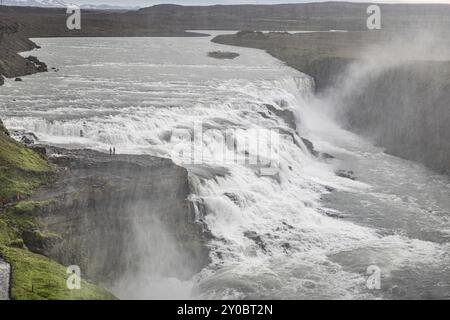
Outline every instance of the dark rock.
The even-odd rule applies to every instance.
[[[30,251],[40,254],[44,255],[61,240],[58,236],[52,234],[50,235],[44,234],[36,230],[31,231],[23,231],[22,236],[24,242]]]
[[[273,113],[274,114],[278,117],[284,120],[284,121],[288,126],[290,128],[294,130],[298,129],[297,128],[295,117],[293,111],[285,109],[278,109],[273,106],[269,104],[265,104],[264,106],[266,107],[269,113]]]
[[[239,207],[244,207],[244,203],[243,201],[237,194],[229,192],[225,192],[224,195],[227,197],[235,204]]]
[[[24,58],[34,64],[37,69],[37,72],[47,72],[48,70],[48,69],[47,65],[43,62],[40,61],[37,57],[33,56],[29,56],[26,58]]]
[[[33,146],[31,146],[30,149],[31,149],[35,152],[42,156],[43,158],[47,158],[47,151],[45,146],[35,145]]]
[[[283,225],[289,229],[293,229],[295,228],[291,225],[285,222],[282,222]]]
[[[24,144],[29,147],[35,144],[38,140],[38,138],[34,133],[30,132],[26,132],[22,130],[17,130],[19,131],[13,131],[12,134],[17,138]]]
[[[20,141],[27,146],[30,147],[36,143],[39,140],[37,136],[32,132],[28,132],[23,130],[12,130],[11,133],[12,136],[16,139]]]
[[[281,177],[279,171],[269,170],[271,171],[262,171],[261,169],[257,169],[259,170],[255,173],[260,177],[264,177],[269,178],[275,181],[280,184],[281,182]]]
[[[288,108],[288,106],[289,106],[287,101],[283,99],[279,99],[281,100],[277,100],[275,101],[278,106],[284,109]]]
[[[230,174],[229,170],[227,168],[223,167],[214,166],[208,165],[185,165],[184,167],[191,173],[195,174],[196,176],[206,180],[215,179],[219,177],[225,177]]]
[[[244,231],[244,236],[251,240],[252,240],[264,251],[266,251],[266,246],[260,235],[253,231],[246,231],[245,233]]]
[[[5,134],[9,136],[10,134],[9,132],[3,124],[2,120],[0,118],[0,133],[1,133]]]
[[[217,59],[234,59],[240,56],[240,54],[232,52],[214,51],[208,53],[208,57],[214,58]]]
[[[340,177],[347,178],[347,179],[356,180],[356,178],[353,171],[339,170],[337,172],[336,170],[336,175]]]
[[[283,251],[287,252],[292,249],[292,246],[288,243],[284,243],[280,246],[285,250]]]
[[[321,213],[326,215],[332,218],[335,218],[340,219],[345,218],[345,215],[337,211],[325,208],[318,208],[317,210]]]
[[[320,152],[319,157],[320,158],[324,160],[335,159],[335,157],[327,153]]]
[[[301,137],[302,141],[310,153],[314,156],[318,156],[319,154],[315,149],[313,143],[309,140],[305,138]]]
[[[21,142],[26,145],[28,145],[26,146],[32,145],[34,144],[34,140],[33,140],[27,136],[23,136],[21,139]]]
[[[15,79],[16,82],[20,82],[23,80],[19,77],[18,77],[16,78]]]

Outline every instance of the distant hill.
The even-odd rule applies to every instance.
[[[366,30],[366,21],[368,16],[366,10],[371,3],[331,2],[318,2],[314,3],[283,4],[275,5],[225,5],[203,6],[187,6],[164,4],[140,9],[137,13],[146,16],[149,21],[171,25],[183,26],[188,29],[255,30],[338,30],[342,29],[349,30]],[[395,29],[414,29],[423,27],[438,26],[450,27],[450,5],[442,4],[378,4],[381,8],[383,28]]]
[[[34,7],[53,8],[66,8],[71,1],[66,2],[61,0],[3,0],[1,4],[8,6]],[[80,6],[82,9],[99,10],[138,10],[140,7],[126,6],[119,6],[104,4],[84,4]]]
[[[33,37],[46,36],[165,36],[193,35],[183,31],[188,30],[241,30],[286,31],[302,30],[319,31],[334,30],[367,31],[366,22],[368,16],[366,12],[368,3],[331,2],[270,5],[224,5],[202,6],[158,5],[137,10],[94,10],[90,7],[84,10],[82,18],[82,31],[69,31],[66,27],[66,10],[61,6],[61,0],[22,0],[55,5],[52,7],[0,6],[0,18],[20,22],[26,34]],[[382,30],[420,30],[424,28],[436,28],[450,30],[450,5],[438,4],[380,4],[382,16]],[[20,1],[18,0],[3,0],[7,1]]]

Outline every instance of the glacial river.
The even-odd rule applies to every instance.
[[[193,189],[192,200],[203,204],[198,217],[206,224],[214,237],[210,242],[211,263],[188,281],[153,273],[145,266],[117,283],[110,289],[121,298],[322,299],[450,298],[450,180],[414,163],[387,155],[369,142],[342,129],[323,111],[322,102],[313,97],[313,81],[309,77],[286,66],[262,51],[214,44],[206,38],[92,38],[34,39],[42,48],[32,53],[56,70],[23,78],[23,82],[8,81],[0,90],[0,115],[9,129],[24,130],[35,134],[40,142],[74,148],[85,147],[107,152],[112,145],[120,153],[148,154],[174,158],[174,148],[188,149],[189,145],[182,137],[167,139],[169,135],[199,123],[215,132],[236,129],[231,133],[236,140],[245,129],[277,130],[277,176],[261,175],[257,168],[241,163],[217,162],[216,157],[207,158],[200,166],[225,168],[228,174],[205,180],[191,172],[190,178]],[[273,112],[268,112],[267,104],[279,110],[291,110],[295,115],[298,134],[292,141],[288,123]],[[200,143],[212,154],[222,153],[222,136],[210,134]],[[322,160],[312,156],[299,137],[310,139],[318,151],[334,155],[334,159]],[[240,57],[230,60],[209,58],[206,53],[219,50],[240,53]]]

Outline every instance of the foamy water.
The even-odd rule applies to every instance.
[[[196,217],[205,222],[214,237],[210,242],[211,264],[188,281],[151,273],[146,267],[117,284],[113,289],[121,298],[220,298],[339,299],[396,298],[404,296],[406,290],[413,298],[427,292],[430,297],[449,297],[450,287],[446,271],[449,267],[449,181],[417,165],[386,155],[363,140],[341,129],[323,113],[320,103],[312,96],[313,82],[309,77],[285,66],[262,51],[213,44],[206,38],[104,38],[78,39],[37,39],[42,48],[34,54],[60,71],[30,76],[20,83],[8,82],[0,90],[1,116],[8,128],[34,132],[41,142],[69,147],[85,147],[106,151],[113,145],[119,153],[148,154],[171,158],[175,148],[189,149],[191,144],[181,139],[170,139],[171,133],[191,128],[197,123],[218,131],[229,129],[260,129],[275,130],[279,133],[278,176],[260,176],[254,167],[237,163],[216,163],[209,158],[209,164],[226,168],[227,175],[205,180],[191,172],[192,198],[206,210]],[[273,113],[267,113],[267,104],[279,109],[292,110],[296,116],[298,132],[292,141],[288,124]],[[379,266],[382,276],[382,290],[368,290],[366,268],[372,265]],[[336,156],[334,160],[319,160],[309,153],[299,136],[312,140],[319,151],[328,152]],[[237,52],[241,55],[233,60],[217,60],[206,56],[208,52],[217,50]],[[222,143],[221,138],[211,135],[202,141],[204,147],[216,154]],[[337,169],[353,170],[357,177],[356,181],[335,175]]]

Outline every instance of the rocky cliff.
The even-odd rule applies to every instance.
[[[206,243],[209,237],[203,225],[195,220],[195,213],[188,199],[190,192],[187,169],[176,166],[171,160],[148,156],[116,155],[112,156],[89,150],[73,150],[36,146],[31,150],[14,141],[4,133],[0,133],[1,193],[5,195],[0,211],[0,257],[11,265],[11,299],[110,299],[114,296],[83,280],[83,290],[72,292],[65,287],[66,272],[63,266],[76,265],[80,267],[83,278],[109,287],[122,278],[140,271],[187,279],[206,265],[209,254]],[[7,265],[2,262],[2,279]]]
[[[153,270],[168,276],[188,277],[197,272],[208,262],[208,252],[206,245],[206,235],[203,231],[203,226],[197,223],[188,198],[190,194],[187,171],[183,168],[176,166],[171,160],[148,156],[116,155],[112,156],[89,150],[71,151],[53,148],[46,148],[52,162],[58,166],[59,172],[56,182],[36,193],[30,200],[46,204],[32,209],[29,213],[35,217],[38,228],[24,235],[24,242],[30,250],[46,255],[65,265],[79,265],[85,275],[98,282],[111,283],[131,270],[135,270],[145,265],[144,260],[150,259]],[[156,250],[158,246],[166,249],[162,251]],[[158,244],[158,239],[167,242]],[[46,237],[41,234],[51,235]]]
[[[25,243],[32,236],[44,239],[48,236],[39,231],[34,215],[28,214],[49,203],[28,201],[29,196],[40,186],[50,185],[55,177],[55,169],[44,156],[28,148],[9,137],[4,127],[0,124],[0,270],[0,298],[23,299],[114,299],[112,295],[104,290],[82,279],[82,290],[70,291],[66,285],[67,276],[66,268],[60,264],[44,256],[31,252]]]
[[[385,68],[370,76],[365,77],[339,95],[338,101],[343,111],[342,117],[347,126],[353,130],[371,139],[377,144],[385,148],[388,153],[410,160],[419,162],[441,173],[450,173],[450,61],[412,61]]]
[[[18,54],[18,53],[32,50],[38,48],[36,44],[30,40],[23,34],[21,25],[16,22],[6,21],[0,21],[0,86],[5,82],[3,77],[10,78],[33,74],[37,72],[47,71],[45,63],[40,62],[37,58],[32,56],[25,58]]]

